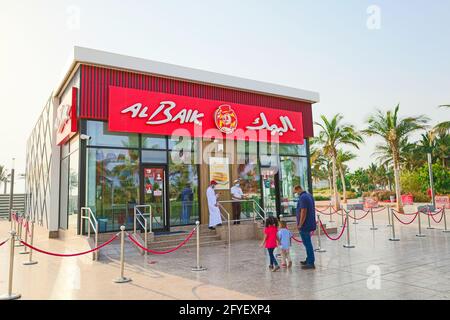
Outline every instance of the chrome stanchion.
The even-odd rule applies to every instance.
[[[419,211],[417,212],[418,216],[418,219],[419,233],[415,235],[418,237],[426,237],[426,235],[422,234],[421,229],[421,211]]]
[[[27,228],[26,226],[25,231],[25,237],[24,242],[27,242],[28,238],[28,227],[29,229],[28,220],[26,223]],[[27,246],[23,246],[23,251],[21,252],[18,253],[20,254],[29,254],[29,252],[27,250]]]
[[[370,208],[371,215],[372,227],[371,226],[370,230],[376,230],[379,229],[375,227],[374,220],[373,212],[373,208]]]
[[[343,247],[348,248],[355,248],[355,246],[350,244],[350,229],[349,231],[350,227],[349,218],[348,212],[344,210],[346,212],[346,216],[347,232],[347,244],[344,244]]]
[[[196,221],[196,251],[197,249],[196,255],[197,263],[196,267],[194,267],[193,266],[192,271],[204,271],[208,269],[200,265],[200,222],[198,221]]]
[[[120,258],[120,277],[114,280],[115,283],[126,283],[132,281],[132,279],[124,276],[124,250],[125,230],[125,226],[122,225],[120,228],[121,232],[121,242],[120,247],[121,251]]]
[[[317,215],[318,221],[317,225],[318,233],[318,237],[317,235],[318,241],[318,248],[313,251],[320,252],[326,252],[326,250],[322,248],[321,247],[321,224],[320,215]]]
[[[281,222],[283,218],[283,216],[281,213],[279,216],[279,221]]]
[[[354,221],[353,224],[358,224],[356,217],[356,211],[357,210],[353,209],[354,216],[352,217],[354,217]]]
[[[0,296],[0,300],[13,300],[21,298],[21,294],[13,293],[12,292],[13,279],[14,261],[15,240],[16,233],[13,229],[10,232],[10,261],[9,268],[8,289],[8,293],[4,295]]]
[[[344,223],[344,212],[343,214],[344,209],[342,208],[340,208],[341,214],[341,227],[343,227]]]
[[[387,208],[388,222],[387,227],[392,227],[391,221],[390,210],[391,209],[392,209],[391,207],[387,206]]]
[[[16,223],[18,224],[17,227],[17,231],[16,233],[19,239],[21,240],[22,238],[22,227],[23,219],[18,219],[20,220]],[[17,247],[19,247],[24,246],[19,242],[14,245]]]
[[[329,217],[330,217],[329,220],[330,223],[334,222],[332,219],[332,215],[333,215],[332,211],[332,207],[330,204],[329,209],[330,212]]]
[[[24,265],[33,265],[38,263],[37,261],[33,261],[32,258],[33,251],[30,247],[29,258],[30,259],[22,264]],[[34,238],[34,221],[32,221],[31,227],[30,244],[32,246],[33,246]]]
[[[394,215],[393,211],[388,209],[391,213],[390,216],[391,214],[392,230],[392,237],[388,239],[391,241],[400,241],[400,239],[396,238],[395,233],[394,216],[392,215]]]
[[[443,232],[446,233],[450,232],[450,230],[447,229],[447,225],[446,216],[445,207],[442,208],[443,212],[444,225],[444,229]]]
[[[429,207],[427,211],[428,221],[428,225],[427,229],[435,229],[435,228],[431,226],[431,221],[430,214],[431,214],[429,209]]]

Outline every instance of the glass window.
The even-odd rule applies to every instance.
[[[199,147],[200,139],[194,138],[187,136],[171,136],[168,141],[170,150],[180,150],[193,151],[194,149]]]
[[[244,154],[257,154],[257,142],[240,140],[237,140],[236,145],[237,143],[237,153]]]
[[[294,187],[299,184],[304,190],[308,190],[307,161],[307,157],[296,157],[280,156],[280,179],[281,205],[281,210],[283,215],[295,215],[296,205],[297,205],[296,198],[294,198]]]
[[[147,150],[143,150],[142,153],[142,162],[145,163],[167,163],[167,152],[165,151]]]
[[[293,155],[306,156],[306,144],[299,145],[293,144],[280,144],[279,147],[279,151],[280,155]]]
[[[259,206],[261,199],[261,189],[260,180],[261,178],[259,166],[255,157],[254,159],[248,157],[245,162],[237,165],[238,175],[240,182],[240,186],[246,198],[247,199],[254,200]],[[246,201],[241,204],[241,214],[246,218],[252,217],[253,209],[259,210],[256,204],[253,204],[253,201]]]
[[[169,191],[170,213],[170,223],[172,226],[179,225],[194,224],[199,218],[198,189],[198,173],[197,166],[192,164],[178,163],[171,160],[169,166]]]
[[[69,160],[69,177],[68,186],[69,184],[68,191],[68,212],[67,210],[68,218],[68,225],[69,229],[77,230],[77,223],[78,225],[77,214],[79,213],[78,202],[78,193],[79,161],[79,154],[77,150],[70,155]]]
[[[88,142],[88,146],[109,146],[113,147],[134,148],[139,148],[139,136],[136,134],[119,133],[115,132],[109,132],[107,128],[108,125],[107,122],[95,121],[87,121],[87,134],[92,138]]]
[[[87,206],[91,207],[98,220],[100,232],[113,231],[117,231],[121,225],[125,225],[130,230],[133,226],[133,215],[134,205],[138,203],[139,197],[139,152],[136,150],[131,150],[88,148],[87,153]]]
[[[167,147],[166,143],[167,145],[166,137],[164,136],[159,136],[143,135],[142,138],[142,148],[149,149],[166,149]]]

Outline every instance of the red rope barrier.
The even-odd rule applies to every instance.
[[[430,213],[432,212],[428,210],[429,211],[425,212],[421,211],[421,212],[430,216],[433,216],[438,214],[442,212],[443,210],[444,209],[440,209],[442,210],[434,211],[434,213]]]
[[[376,210],[375,211],[372,207],[372,212],[375,213],[380,212],[386,209],[386,207],[381,207],[380,209]]]
[[[0,243],[0,247],[3,246],[7,241],[8,243],[9,238]]]
[[[193,235],[196,229],[194,228],[185,240],[182,241],[179,245],[174,248],[164,251],[157,251],[149,249],[143,246],[135,239],[128,233],[127,234],[128,238],[137,246],[141,249],[150,253],[161,255],[166,254],[173,252],[177,250],[187,243]]]
[[[415,221],[416,217],[417,219],[418,214],[415,215],[413,219],[409,222],[404,222],[398,218],[396,214],[393,211],[393,216],[395,216],[397,220],[401,223],[405,225],[408,225]]]
[[[355,220],[361,220],[367,216],[370,212],[370,211],[371,210],[367,211],[365,215],[359,218],[354,217],[349,214],[349,218],[350,217]],[[350,214],[351,209],[349,212]],[[362,210],[363,211],[365,212],[366,211]]]
[[[403,213],[392,208],[393,209],[391,209],[393,213],[396,213],[404,215],[416,215],[420,212],[418,211],[417,211],[413,213]]]
[[[343,227],[338,237],[337,238],[333,238],[329,236],[321,221],[320,222],[320,226],[322,229],[324,233],[327,238],[334,241],[339,240],[342,236],[345,229],[347,225],[347,220],[349,219],[345,218]]]
[[[78,253],[70,254],[62,254],[49,252],[41,249],[39,249],[21,240],[20,241],[21,243],[31,249],[41,253],[53,256],[64,257],[71,257],[84,255],[98,250],[104,247],[112,242],[119,237],[116,233],[111,239],[99,246],[90,250]]]
[[[295,238],[297,237],[292,236],[292,239],[297,242],[299,243],[303,243],[303,241],[302,240]]]
[[[442,212],[441,218],[438,220],[437,221],[434,217],[434,215],[430,215],[434,222],[439,224],[442,220],[444,216],[444,214],[443,210],[439,211]]]
[[[330,213],[323,211],[320,210],[316,208],[315,210],[320,213],[326,215],[331,215],[336,213],[340,211],[338,210],[334,211]]]

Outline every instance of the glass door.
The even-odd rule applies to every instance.
[[[151,166],[143,166],[143,204],[151,206],[152,216],[152,230],[168,230],[167,218],[166,189],[166,172],[165,167]]]
[[[277,203],[278,187],[277,188],[278,182],[278,174],[274,170],[261,168],[262,183],[263,207],[268,215],[278,216],[277,211],[278,213],[277,207],[278,207]]]

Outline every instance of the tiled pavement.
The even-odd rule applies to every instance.
[[[303,271],[299,267],[299,261],[304,259],[304,248],[294,241],[292,252],[294,263],[292,269],[273,273],[268,270],[265,254],[258,241],[241,241],[232,243],[231,248],[225,246],[201,248],[202,264],[209,269],[202,272],[192,272],[191,268],[195,263],[195,249],[181,249],[168,255],[156,255],[142,256],[127,242],[126,275],[133,278],[133,283],[118,285],[110,281],[118,274],[118,244],[116,243],[102,251],[100,262],[95,263],[86,258],[49,258],[39,254],[35,257],[41,261],[31,272],[23,266],[18,266],[17,283],[25,298],[102,299],[215,299],[219,298],[230,299],[370,299],[450,299],[450,233],[442,233],[442,223],[433,230],[426,230],[426,219],[422,220],[425,238],[416,238],[417,222],[410,226],[395,225],[399,242],[389,241],[391,229],[386,226],[386,213],[378,213],[375,220],[379,230],[370,231],[370,219],[361,220],[357,225],[350,223],[351,241],[356,247],[352,249],[344,248],[345,236],[339,241],[331,241],[322,236],[322,247],[328,251],[316,254],[316,270]],[[6,291],[6,277],[5,248],[0,248],[0,291]],[[54,245],[55,240],[42,240],[41,246],[53,245],[55,249],[62,248],[63,242],[59,241],[58,246]],[[78,288],[66,278],[73,277],[73,269],[80,277]],[[34,283],[40,278],[44,278],[46,283],[43,287]],[[379,281],[374,277],[373,270],[380,272]],[[4,222],[0,222],[0,231],[5,234]],[[74,238],[73,242],[83,242],[78,238]],[[37,277],[30,279],[30,273]],[[25,260],[21,257],[15,260]]]

